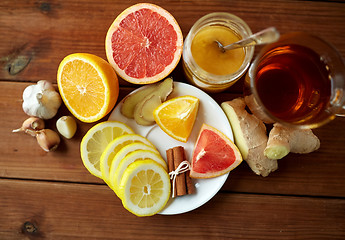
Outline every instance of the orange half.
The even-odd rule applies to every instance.
[[[85,53],[75,53],[64,58],[60,64],[58,70],[57,81],[61,97],[69,110],[76,118],[84,122],[94,122],[100,119],[110,112],[115,105],[119,92],[119,84],[116,74],[110,64],[103,59],[97,56]]]

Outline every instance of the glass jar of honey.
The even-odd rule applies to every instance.
[[[238,41],[251,35],[252,32],[248,25],[241,19],[233,14],[222,12],[217,12],[206,15],[198,20],[192,27],[187,36],[184,43],[183,54],[183,67],[185,75],[188,81],[194,85],[208,92],[219,92],[223,91],[235,83],[246,71],[252,59],[254,52],[254,46],[223,51],[218,46],[216,41],[220,42],[225,46]]]

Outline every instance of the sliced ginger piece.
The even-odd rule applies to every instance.
[[[163,81],[155,84],[149,85],[145,88],[143,88],[127,96],[123,101],[123,103],[120,110],[123,115],[128,118],[135,118],[135,115],[143,117],[139,114],[141,114],[141,108],[143,104],[146,100],[151,98],[154,94],[155,95],[159,96],[162,102],[166,100],[167,96],[173,91],[173,79],[171,78],[167,78]],[[146,119],[144,119],[143,122],[150,122]],[[135,113],[135,111],[139,112]]]
[[[155,122],[153,116],[153,110],[159,106],[162,102],[164,102],[173,90],[173,82],[172,78],[168,78],[161,82],[155,86],[154,90],[143,98],[135,107],[134,112],[134,118],[137,123],[141,125],[153,125]]]
[[[154,123],[155,121],[153,116],[153,112],[162,102],[161,97],[157,95],[154,94],[144,101],[139,112],[140,116],[142,116],[145,120],[150,121]]]
[[[134,111],[137,104],[143,100],[146,96],[154,91],[155,85],[152,85],[145,88],[139,90],[127,96],[123,101],[123,103],[120,110],[122,114],[123,115],[128,118],[134,118]]]

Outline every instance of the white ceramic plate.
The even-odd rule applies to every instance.
[[[146,126],[138,125],[133,119],[129,119],[123,116],[120,112],[122,101],[118,104],[109,117],[109,120],[114,120],[123,122],[130,126],[135,132],[149,139],[154,144],[166,161],[166,150],[178,146],[183,146],[185,150],[186,156],[189,161],[191,160],[195,142],[196,142],[199,132],[203,123],[205,123],[216,128],[233,140],[233,136],[231,128],[227,118],[220,106],[207,94],[201,90],[193,86],[184,83],[174,82],[174,90],[169,97],[169,99],[178,96],[191,95],[199,98],[200,102],[198,114],[193,130],[189,138],[187,143],[180,142],[172,138],[160,129],[158,125]],[[170,199],[167,205],[160,213],[166,215],[181,214],[195,209],[201,206],[211,199],[220,189],[223,185],[229,175],[227,174],[215,178],[205,179],[193,179],[196,189],[196,194],[183,196]]]

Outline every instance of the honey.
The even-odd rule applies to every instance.
[[[193,26],[185,39],[183,53],[183,67],[186,78],[191,83],[207,92],[220,92],[227,89],[243,76],[250,64],[254,51],[254,47],[252,46],[232,50],[228,50],[224,52],[217,45],[216,40],[220,42],[225,46],[247,37],[252,34],[251,30],[243,20],[229,13],[211,13],[198,20]]]
[[[222,26],[207,26],[199,31],[195,36],[192,42],[191,49],[192,55],[195,61],[201,68],[210,73],[218,75],[226,75],[231,74],[237,71],[241,66],[243,62],[245,57],[245,53],[243,48],[239,48],[231,50],[225,52],[220,49],[215,41],[220,41],[224,46],[238,41],[242,38],[229,28]]]

